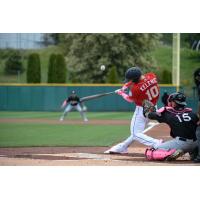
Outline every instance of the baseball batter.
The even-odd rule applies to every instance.
[[[136,140],[141,143],[148,146],[155,147],[160,144],[162,140],[155,139],[151,137],[144,134],[143,132],[149,120],[148,119],[144,117],[143,112],[142,102],[146,99],[153,103],[153,105],[156,105],[159,97],[159,88],[156,76],[154,73],[150,73],[142,74],[141,69],[138,67],[133,67],[129,69],[128,69],[125,74],[126,82],[127,82],[120,90],[116,90],[117,94],[122,96],[125,100],[131,103],[135,103],[136,106],[135,111],[132,118],[130,128],[131,135],[124,141],[114,146],[105,152],[106,153],[126,153],[128,152],[128,148],[131,143]],[[130,92],[126,95],[125,90],[129,88]]]
[[[65,106],[65,109],[61,117],[60,116],[60,121],[63,121],[65,116],[66,116],[68,112],[69,112],[74,108],[79,112],[85,122],[89,121],[88,120],[85,113],[82,104],[81,106],[80,98],[76,95],[75,91],[72,91],[70,96],[63,102],[62,107],[63,109]]]

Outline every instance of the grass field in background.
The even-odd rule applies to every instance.
[[[0,123],[0,147],[22,147],[45,146],[109,146],[119,142],[124,139],[130,134],[129,130],[129,126],[125,125],[92,125],[87,123],[78,125],[61,124],[29,123]],[[58,120],[61,113],[51,112],[0,112],[0,118],[36,118],[53,119]],[[97,113],[93,113],[87,113],[89,120],[94,119],[124,119],[131,120],[132,113],[124,112],[101,112]],[[71,112],[68,117],[70,119],[80,119],[79,113],[75,112]]]
[[[191,86],[193,85],[193,81],[192,77],[193,73],[196,68],[200,67],[200,52],[197,52],[193,50],[185,48],[181,48],[180,65],[180,77],[181,83],[183,86],[187,86],[187,85]],[[167,69],[172,72],[172,47],[170,46],[164,45],[160,45],[153,51],[152,51],[150,55],[152,56],[155,62],[155,66],[159,66],[161,70],[163,69]],[[62,51],[59,47],[55,46],[49,46],[48,48],[33,50],[29,50],[25,51],[24,56],[26,59],[30,53],[36,52],[40,55],[41,63],[41,82],[46,84],[47,80],[47,76],[49,57],[51,54],[57,52],[57,53],[61,53]],[[26,72],[24,72],[18,79],[18,76],[14,75],[13,76],[4,74],[4,60],[0,60],[0,83],[26,83]],[[26,69],[27,63],[27,58],[24,62],[24,66]]]
[[[129,135],[129,126],[95,125],[84,124],[82,125],[64,125],[30,124],[0,124],[0,147],[22,147],[45,146],[108,146],[118,142],[125,138]]]
[[[28,119],[32,118],[36,119],[37,118],[53,119],[58,120],[62,114],[62,112],[22,112],[4,111],[0,111],[0,118],[28,118]],[[131,120],[133,113],[131,112],[87,112],[86,114],[89,120],[90,119],[114,119]],[[79,112],[74,111],[76,112],[69,112],[65,119],[81,119]]]
[[[62,53],[62,49],[57,46],[48,46],[50,47],[39,49],[37,49],[27,50],[23,52],[23,57],[26,58],[26,59],[23,60],[23,65],[26,70],[27,66],[27,59],[28,58],[29,54],[33,53],[37,53],[40,55],[41,67],[41,82],[46,84],[47,80],[48,64],[49,60],[49,56],[53,53]],[[26,83],[26,71],[19,76],[19,77],[16,75],[5,75],[4,72],[4,66],[5,60],[1,60],[0,58],[0,83]]]
[[[194,84],[193,79],[193,74],[195,70],[196,69],[200,67],[200,52],[195,51],[190,49],[185,48],[181,48],[180,51],[180,82],[181,86],[188,87],[190,87],[190,89],[191,91],[191,88]],[[158,48],[155,49],[151,54],[153,57],[156,63],[156,66],[159,66],[161,70],[162,69],[166,69],[170,71],[172,71],[172,47],[164,45],[163,45]]]

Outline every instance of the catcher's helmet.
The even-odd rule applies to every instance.
[[[128,69],[125,74],[125,82],[131,81],[131,80],[135,83],[137,83],[139,80],[142,74],[141,69],[138,67],[132,67]]]
[[[171,95],[170,94],[169,101],[169,102],[173,102],[172,101],[179,105],[184,106],[188,105],[186,103],[186,97],[183,93],[179,92],[178,92],[176,93],[175,93]]]

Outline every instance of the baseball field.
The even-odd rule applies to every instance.
[[[37,165],[54,166],[79,166],[98,165],[102,166],[107,165],[115,166],[142,165],[194,165],[189,159],[189,155],[185,155],[174,162],[152,162],[146,161],[144,154],[146,147],[136,142],[129,147],[129,153],[125,155],[111,155],[103,154],[103,152],[113,145],[121,141],[129,136],[129,125],[133,113],[129,112],[87,112],[88,122],[83,122],[78,112],[70,112],[63,122],[59,121],[61,113],[57,112],[6,112],[0,111],[0,165],[29,165],[33,166]],[[169,139],[169,128],[163,124],[157,124],[146,133],[156,138],[161,138],[165,140]],[[150,123],[154,125],[155,121]]]

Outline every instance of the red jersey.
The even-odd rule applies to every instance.
[[[142,106],[142,102],[146,99],[150,101],[155,105],[156,105],[159,98],[160,90],[157,81],[156,75],[153,73],[147,73],[143,75],[145,77],[137,83],[134,83],[131,81],[125,84],[124,86],[125,88],[128,87],[132,94],[128,97],[138,106]]]

